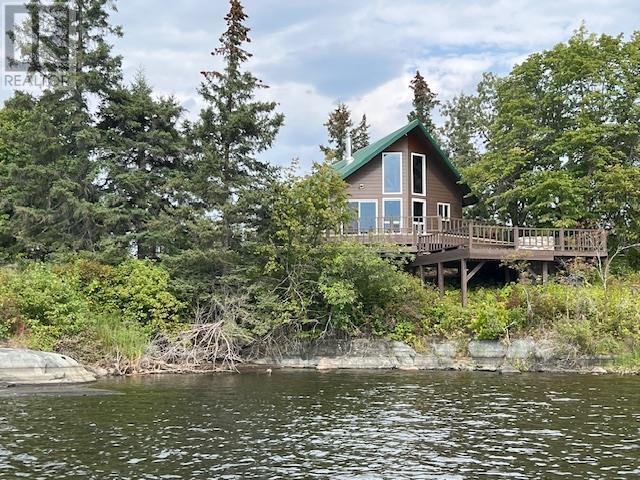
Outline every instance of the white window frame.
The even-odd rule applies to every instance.
[[[442,217],[443,220],[448,221],[451,219],[451,203],[443,202],[438,202],[437,205],[437,212],[438,216]],[[440,214],[440,209],[441,207],[446,207],[446,210],[448,214],[447,216],[441,215]],[[444,212],[444,208],[443,209],[443,214]]]
[[[399,227],[400,231],[402,231],[403,225],[403,202],[402,198],[388,197],[387,199],[386,197],[382,199],[382,226],[384,231],[386,231],[386,210],[385,206],[387,201],[396,201],[400,203],[400,219],[399,217],[400,222]],[[399,232],[393,232],[396,233],[401,233]]]
[[[387,152],[382,152],[382,194],[390,194],[397,195],[403,193],[403,158],[402,152],[394,152],[391,151]],[[385,157],[390,154],[396,154],[400,156],[400,191],[393,192],[389,192],[385,191]]]
[[[358,203],[358,216],[356,220],[357,224],[357,228],[358,232],[355,234],[359,234],[370,233],[368,232],[362,232],[360,227],[361,211],[361,203],[375,203],[375,215],[374,219],[375,223],[374,226],[375,230],[373,231],[377,232],[379,228],[379,216],[378,199],[357,199],[349,198],[347,203]]]
[[[425,224],[426,220],[425,219],[427,215],[427,202],[425,198],[415,198],[415,197],[411,199],[411,221],[414,228],[417,232],[421,233],[425,233],[425,229],[426,225]],[[421,203],[423,206],[423,215],[421,220],[417,221],[416,220],[417,217],[414,216],[414,203]]]
[[[411,158],[411,193],[414,195],[422,195],[426,196],[427,192],[426,177],[426,171],[427,167],[426,156],[425,154],[420,154],[411,152]],[[414,166],[413,157],[422,157],[422,180],[423,192],[415,192],[414,177]]]

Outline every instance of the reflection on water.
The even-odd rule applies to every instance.
[[[157,479],[314,478],[373,479],[570,478],[640,479],[640,378],[544,375],[504,376],[478,373],[420,372],[337,372],[331,373],[276,371],[271,376],[256,372],[213,376],[168,376],[100,381],[98,387],[124,393],[111,396],[28,396],[0,397],[0,479],[33,478]]]

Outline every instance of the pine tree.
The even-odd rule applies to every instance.
[[[369,145],[370,141],[369,130],[369,126],[367,123],[366,115],[363,114],[360,123],[352,131],[353,150],[356,151],[365,147]]]
[[[203,71],[204,80],[199,91],[206,104],[193,131],[196,157],[195,162],[194,188],[205,209],[219,217],[223,245],[229,247],[232,241],[234,225],[241,224],[248,213],[239,206],[239,201],[243,194],[255,187],[269,170],[268,164],[256,159],[256,155],[270,147],[284,121],[284,115],[275,112],[276,102],[254,101],[257,91],[267,87],[250,72],[244,71],[242,67],[252,55],[242,47],[250,41],[248,34],[250,30],[244,23],[247,17],[239,0],[230,0],[230,9],[225,18],[227,29],[220,38],[220,46],[211,54],[221,57],[224,65],[223,71]]]
[[[486,150],[489,140],[489,131],[495,115],[496,88],[500,80],[494,75],[486,72],[477,87],[477,93],[471,95],[462,93],[454,97],[443,105],[441,112],[445,120],[443,126],[440,131],[444,140],[443,145],[451,159],[457,167],[462,168],[472,165],[480,159],[482,151]]]
[[[14,194],[13,212],[7,223],[7,227],[24,247],[28,256],[42,257],[53,251],[70,250],[94,250],[104,230],[103,222],[106,211],[100,204],[100,189],[99,180],[101,167],[95,160],[100,138],[90,106],[91,99],[103,97],[118,84],[121,76],[119,57],[113,56],[105,37],[112,34],[119,35],[121,30],[109,24],[109,7],[114,3],[107,0],[55,0],[51,8],[44,9],[39,1],[30,1],[28,5],[29,18],[26,27],[30,35],[21,37],[21,48],[32,53],[30,64],[30,74],[37,74],[53,83],[36,99],[30,100],[31,119],[20,133],[24,139],[23,146],[26,156],[20,163],[8,168],[2,194],[6,188]],[[9,108],[25,108],[25,97],[16,96],[16,101]]]
[[[183,139],[177,125],[183,110],[173,98],[153,99],[151,88],[140,73],[130,88],[122,88],[112,93],[103,103],[100,113],[101,120],[99,126],[103,131],[103,146],[100,153],[106,184],[103,200],[110,214],[105,222],[110,234],[108,242],[117,248],[114,252],[127,252],[134,246],[139,258],[155,258],[159,252],[171,253],[177,238],[173,226],[183,204],[181,182],[184,171],[183,158]]]
[[[347,105],[341,102],[338,105],[335,110],[331,112],[327,121],[324,125],[327,129],[329,140],[329,146],[319,146],[325,156],[325,160],[328,162],[338,161],[343,159],[345,155],[347,137],[353,126],[351,117],[351,113]]]
[[[436,98],[436,94],[431,90],[426,81],[419,71],[416,71],[416,74],[410,83],[410,87],[413,93],[413,102],[412,100],[413,109],[408,116],[408,121],[418,120],[431,132],[435,132],[435,126],[431,118],[431,111],[440,103]]]

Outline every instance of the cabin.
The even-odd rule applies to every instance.
[[[488,263],[503,271],[507,281],[511,270],[503,264],[508,260],[526,260],[533,272],[546,282],[550,270],[569,258],[582,257],[602,259],[607,257],[607,231],[595,229],[558,229],[499,225],[463,218],[463,209],[477,201],[457,170],[422,123],[415,120],[355,153],[351,151],[351,142],[348,138],[345,158],[335,163],[333,167],[348,185],[349,207],[353,209],[355,220],[330,235],[336,237],[349,238],[372,245],[395,244],[416,256],[411,266],[424,279],[426,267],[434,267],[440,292],[444,292],[445,269],[457,268],[462,292],[462,303],[466,305],[468,282]]]

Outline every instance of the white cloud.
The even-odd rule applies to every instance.
[[[583,20],[591,31],[632,34],[640,17],[640,2],[636,0],[449,0],[243,0],[252,29],[249,50],[255,54],[248,66],[272,88],[260,94],[280,102],[280,111],[286,114],[286,123],[274,147],[264,158],[286,165],[293,156],[300,156],[305,166],[321,157],[317,146],[325,141],[324,121],[338,99],[351,105],[356,120],[366,112],[375,137],[403,124],[410,109],[409,80],[418,67],[442,101],[461,91],[471,91],[484,71],[506,72],[531,52],[547,48],[567,39]],[[114,40],[116,51],[123,55],[125,72],[129,80],[141,67],[158,93],[175,95],[194,117],[202,104],[196,90],[201,80],[200,71],[216,67],[216,59],[210,56],[223,29],[227,1],[184,0],[159,4],[157,0],[119,1],[120,12],[114,18],[124,27],[125,38]],[[0,98],[6,98],[10,92],[0,92]]]

